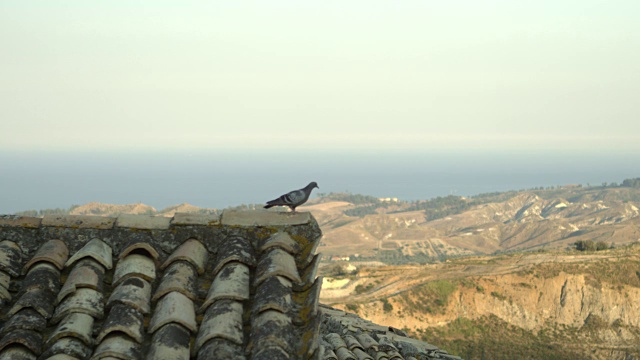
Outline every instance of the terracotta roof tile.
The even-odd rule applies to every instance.
[[[208,259],[208,254],[207,250],[201,242],[195,239],[189,239],[180,245],[166,260],[161,267],[163,270],[174,262],[182,260],[192,264],[197,270],[199,275],[203,273]]]
[[[50,346],[58,340],[67,336],[76,338],[88,346],[92,346],[94,342],[92,336],[94,322],[94,318],[90,315],[82,313],[76,312],[70,314],[62,320],[49,336],[47,340],[47,345]]]
[[[151,306],[150,302],[152,287],[150,283],[143,279],[136,277],[130,277],[117,286],[113,291],[107,302],[108,309],[118,303],[127,305],[134,308],[143,314],[149,314]]]
[[[128,278],[133,277],[141,278],[149,282],[154,282],[156,275],[155,265],[152,258],[143,255],[131,254],[118,261],[112,280],[112,285],[116,286]]]
[[[65,243],[59,240],[50,240],[41,246],[33,257],[24,266],[22,273],[26,274],[31,266],[39,262],[47,262],[52,264],[60,270],[62,270],[68,258],[68,249]]]
[[[192,300],[196,300],[197,296],[196,291],[196,286],[197,274],[195,268],[189,263],[182,261],[174,261],[169,267],[165,269],[163,276],[152,298],[153,303],[161,297],[173,291],[176,291],[181,293]]]
[[[173,291],[165,295],[158,301],[152,318],[151,319],[148,330],[151,334],[166,324],[173,323],[179,324],[189,330],[193,333],[197,333],[197,328],[195,312],[193,301],[181,293]]]
[[[94,238],[86,244],[69,259],[65,265],[65,267],[69,267],[79,260],[88,257],[92,258],[95,260],[107,269],[112,269],[112,251],[111,247],[100,239]]]
[[[223,299],[229,299],[242,301],[250,299],[250,271],[248,266],[239,262],[230,262],[225,265],[216,275],[211,285],[205,301],[200,308],[199,312],[203,312],[215,301]]]

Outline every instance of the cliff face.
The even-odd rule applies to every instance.
[[[336,302],[370,320],[406,330],[440,346],[452,350],[465,358],[481,358],[480,354],[489,354],[496,358],[503,358],[501,352],[491,353],[491,337],[500,337],[504,347],[530,347],[531,353],[523,353],[524,358],[541,358],[534,355],[541,347],[553,348],[552,354],[565,354],[556,358],[626,359],[640,358],[640,259],[637,255],[638,248],[633,248],[629,254],[620,250],[586,256],[536,254],[516,256],[493,262],[489,257],[463,260],[428,269],[433,276],[423,283],[409,282],[403,287],[401,277],[393,277],[393,273],[421,273],[399,267],[391,269],[361,270],[361,279],[355,280],[364,287],[354,288],[351,299],[321,299],[326,302]],[[364,286],[374,279],[370,292]],[[393,279],[390,284],[384,279]]]

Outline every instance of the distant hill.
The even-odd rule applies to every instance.
[[[571,185],[564,187],[486,194],[469,198],[453,196],[422,201],[390,204],[379,200],[358,205],[340,200],[340,196],[328,196],[318,199],[299,209],[303,211],[312,211],[323,230],[324,236],[318,251],[328,256],[355,256],[367,260],[379,260],[389,263],[426,262],[464,255],[500,253],[544,249],[565,249],[580,241],[602,242],[614,246],[640,241],[640,188],[614,186],[584,187]]]

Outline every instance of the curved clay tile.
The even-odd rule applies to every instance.
[[[217,360],[221,359],[238,360],[246,360],[243,347],[225,338],[214,338],[207,341],[201,346],[197,352],[197,360]]]
[[[225,265],[216,275],[211,285],[206,299],[198,311],[203,312],[214,302],[221,299],[246,300],[250,298],[250,272],[248,266],[239,262],[232,262]]]
[[[94,259],[103,266],[107,269],[112,269],[112,248],[102,240],[95,238],[90,241],[82,248],[78,251],[66,262],[65,267],[68,267],[73,264],[77,261],[85,257],[90,257]]]
[[[282,249],[295,256],[300,252],[301,248],[299,243],[292,239],[290,235],[284,232],[278,232],[266,239],[259,249],[262,253],[272,248],[278,248]]]
[[[92,346],[94,342],[92,337],[93,329],[94,319],[91,315],[75,312],[77,313],[71,313],[63,319],[50,335],[47,341],[47,345],[50,347],[54,343],[60,339],[66,337],[73,337],[78,339],[88,346]]]
[[[150,313],[151,285],[144,279],[136,277],[130,277],[117,286],[113,291],[107,302],[107,308],[109,308],[117,303],[121,303],[133,307],[145,315]]]
[[[147,357],[147,360],[164,360],[168,359],[185,360],[190,360],[190,332],[180,324],[170,323],[161,327],[153,333],[153,335]]]
[[[120,333],[112,333],[105,338],[97,347],[91,358],[92,360],[107,359],[113,358],[125,360],[137,360],[142,358],[140,350],[140,345],[128,336]]]
[[[31,268],[22,282],[22,287],[21,291],[28,291],[35,288],[40,288],[55,296],[55,294],[60,290],[60,271],[53,265],[47,262],[40,262],[31,267]]]
[[[273,276],[264,281],[259,285],[256,290],[252,311],[255,314],[268,310],[276,310],[286,314],[291,310],[292,300],[291,301],[292,283],[288,279],[280,276]]]
[[[16,277],[20,275],[20,269],[22,261],[22,250],[16,243],[12,241],[5,240],[0,242],[0,270],[1,270],[9,274],[13,277]]]
[[[194,351],[197,352],[204,343],[214,338],[222,338],[233,342],[239,345],[243,345],[243,320],[242,322],[243,308],[242,303],[234,300],[218,300],[208,308],[200,325],[200,328],[195,343]]]
[[[208,259],[208,252],[204,245],[199,241],[195,239],[188,239],[174,250],[173,252],[165,261],[161,266],[163,270],[174,262],[180,260],[191,263],[197,270],[199,275],[203,273]]]
[[[132,276],[142,278],[152,283],[156,276],[156,271],[153,259],[143,255],[131,254],[118,262],[113,276],[112,285],[116,286],[121,282]]]
[[[304,291],[300,292],[294,291],[292,295],[293,300],[298,310],[293,319],[294,323],[297,325],[303,325],[317,314],[320,294],[322,286],[322,277],[318,277],[311,287]]]
[[[41,358],[45,359],[49,359],[56,355],[66,355],[71,356],[75,359],[88,359],[91,355],[92,351],[90,347],[89,347],[76,337],[63,337],[54,342],[42,355]]]
[[[213,270],[213,274],[217,274],[224,265],[230,262],[235,261],[243,263],[249,266],[254,266],[256,262],[255,257],[255,252],[251,244],[244,238],[237,236],[232,236],[223,240],[219,246],[216,265]]]
[[[103,288],[104,267],[98,263],[92,258],[84,258],[77,262],[69,274],[62,288],[57,296],[57,303],[61,302],[65,297],[75,292],[79,288],[89,288],[101,292]]]
[[[56,308],[51,321],[53,323],[57,323],[71,313],[80,312],[90,315],[97,319],[103,319],[104,313],[103,294],[95,290],[87,288],[80,288],[74,293],[63,300]]]
[[[295,260],[292,255],[278,248],[274,248],[261,257],[258,263],[256,273],[256,285],[258,285],[269,277],[279,275],[287,278],[296,284],[302,282],[296,267]]]
[[[42,345],[42,335],[36,331],[30,330],[15,330],[3,336],[0,340],[0,355],[2,352],[2,350],[11,345],[17,344],[25,347],[35,354],[40,354]]]
[[[59,271],[63,269],[69,254],[67,246],[62,240],[50,240],[42,245],[31,259],[24,266],[22,273],[26,274],[32,265],[38,262],[48,262],[56,266]]]
[[[177,323],[185,327],[193,333],[197,333],[197,326],[194,306],[193,301],[182,294],[178,292],[171,292],[159,299],[152,318],[149,324],[148,332],[153,333],[161,327],[169,323]]]
[[[128,305],[120,304],[115,304],[109,311],[107,318],[104,323],[101,330],[96,339],[97,344],[98,343],[102,342],[105,337],[112,333],[119,332],[126,334],[138,343],[142,344],[144,336],[144,327],[143,329],[144,318],[143,314]]]
[[[7,313],[8,316],[12,316],[23,309],[32,308],[45,318],[50,318],[53,312],[55,303],[55,293],[46,290],[46,289],[38,287],[32,287],[23,293],[13,306]]]
[[[345,347],[340,347],[342,348],[334,349],[334,350],[338,358],[338,359],[343,360],[358,360],[358,359],[354,353],[353,353]]]
[[[0,359],[17,360],[36,360],[37,356],[31,351],[27,348],[23,346],[10,346],[3,349],[0,353]]]
[[[118,259],[122,259],[128,255],[132,253],[143,253],[147,256],[153,259],[156,264],[158,263],[159,259],[159,253],[149,242],[140,240],[136,238],[132,238],[127,244],[126,243],[120,252]]]
[[[4,335],[10,332],[17,330],[33,330],[38,332],[42,332],[46,327],[47,323],[45,317],[32,308],[26,308],[19,311],[9,318],[2,328],[1,335]]]
[[[195,268],[190,263],[183,261],[177,261],[172,263],[169,267],[165,269],[162,279],[152,298],[153,302],[172,291],[178,291],[192,300],[196,300],[196,280],[197,276]]]
[[[253,317],[251,325],[251,332],[249,348],[252,354],[257,354],[261,349],[271,347],[281,347],[287,354],[292,351],[289,337],[293,332],[293,328],[290,317],[278,311],[272,310],[267,310]]]

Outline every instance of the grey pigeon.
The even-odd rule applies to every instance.
[[[315,188],[319,188],[316,182],[311,182],[305,187],[301,189],[292,191],[279,197],[279,198],[266,202],[268,204],[264,206],[265,210],[274,206],[289,206],[294,213],[296,207],[301,205],[307,201],[314,187]]]

